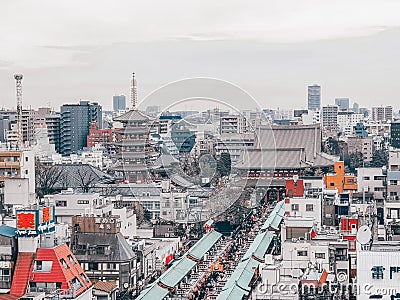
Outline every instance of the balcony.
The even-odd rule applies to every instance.
[[[16,161],[18,162],[6,162],[2,161],[4,162],[0,162],[0,168],[5,169],[3,168],[15,169],[19,169],[20,167],[20,162]]]

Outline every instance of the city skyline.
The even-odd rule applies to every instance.
[[[72,103],[85,99],[98,102],[108,110],[112,105],[112,96],[116,94],[129,95],[130,72],[137,72],[140,101],[152,91],[172,81],[193,77],[205,77],[216,78],[234,83],[247,91],[265,107],[303,107],[307,107],[307,85],[316,83],[322,86],[321,105],[334,102],[334,98],[345,97],[363,106],[386,105],[396,102],[396,70],[400,67],[396,57],[399,50],[400,22],[395,13],[400,5],[394,1],[376,3],[372,1],[355,1],[338,4],[289,1],[286,5],[267,2],[244,7],[236,2],[229,5],[205,3],[201,8],[190,6],[180,1],[173,2],[186,12],[184,16],[158,1],[150,11],[148,6],[135,2],[120,2],[118,8],[119,17],[116,21],[109,12],[118,7],[111,4],[97,5],[98,14],[86,14],[93,7],[89,2],[84,5],[72,2],[65,6],[44,1],[42,8],[49,12],[39,22],[34,15],[39,8],[28,2],[1,4],[8,15],[1,18],[1,39],[4,46],[0,51],[0,88],[2,92],[0,107],[13,107],[15,99],[13,73],[24,73],[24,107],[39,107],[48,102],[53,107],[58,107],[63,103]],[[203,17],[210,17],[221,25],[218,29],[201,21]],[[230,11],[229,16],[223,16],[216,11],[222,7]],[[9,19],[17,13],[24,20],[16,23]],[[254,17],[249,23],[245,13],[252,13]],[[133,18],[129,15],[134,8],[138,18]],[[43,26],[50,23],[54,26]]]

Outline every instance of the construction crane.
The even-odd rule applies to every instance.
[[[14,77],[16,81],[16,90],[17,110],[17,133],[18,137],[17,144],[18,149],[21,149],[23,145],[23,141],[22,120],[22,83],[23,75],[21,74],[15,74]]]

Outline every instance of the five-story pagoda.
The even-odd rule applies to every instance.
[[[132,104],[130,110],[124,114],[114,118],[113,120],[122,123],[122,128],[114,129],[116,155],[117,162],[113,169],[116,176],[121,178],[124,183],[149,183],[151,180],[151,169],[154,167],[152,163],[159,154],[155,149],[155,144],[150,139],[150,132],[154,119],[141,112],[137,108],[137,90],[135,77],[133,72],[131,87],[131,100]]]

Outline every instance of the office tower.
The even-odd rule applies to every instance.
[[[338,106],[336,105],[327,105],[329,106],[324,106],[322,109],[322,125],[325,130],[332,131],[336,131],[338,128]]]
[[[337,105],[338,106],[340,110],[349,110],[349,98],[335,98],[335,105]]]
[[[321,88],[319,85],[315,84],[314,85],[308,86],[308,110],[320,110],[321,108]]]
[[[126,99],[125,95],[114,95],[113,98],[113,110],[116,111],[122,110],[126,110]]]
[[[392,121],[393,117],[393,110],[392,106],[384,106],[386,107],[380,106],[382,107],[372,107],[372,120],[375,121],[382,121],[386,122],[388,121]]]
[[[390,143],[392,147],[396,148],[400,148],[400,122],[395,122],[391,123],[391,143]]]
[[[359,109],[359,113],[364,115],[365,118],[369,117],[370,113],[368,109],[366,108],[360,107]]]
[[[88,101],[80,101],[80,104],[67,104],[61,106],[60,135],[60,153],[63,155],[69,155],[83,149],[87,144],[87,138],[89,131],[90,123],[97,122],[101,127],[102,121],[102,107],[97,103],[91,103]]]
[[[360,110],[359,104],[356,102],[354,102],[353,105],[353,110],[355,113],[359,113],[359,108]]]
[[[45,121],[46,124],[49,141],[50,144],[54,144],[55,146],[55,151],[60,154],[60,121],[61,117],[60,113],[51,112],[50,114],[46,116]]]

